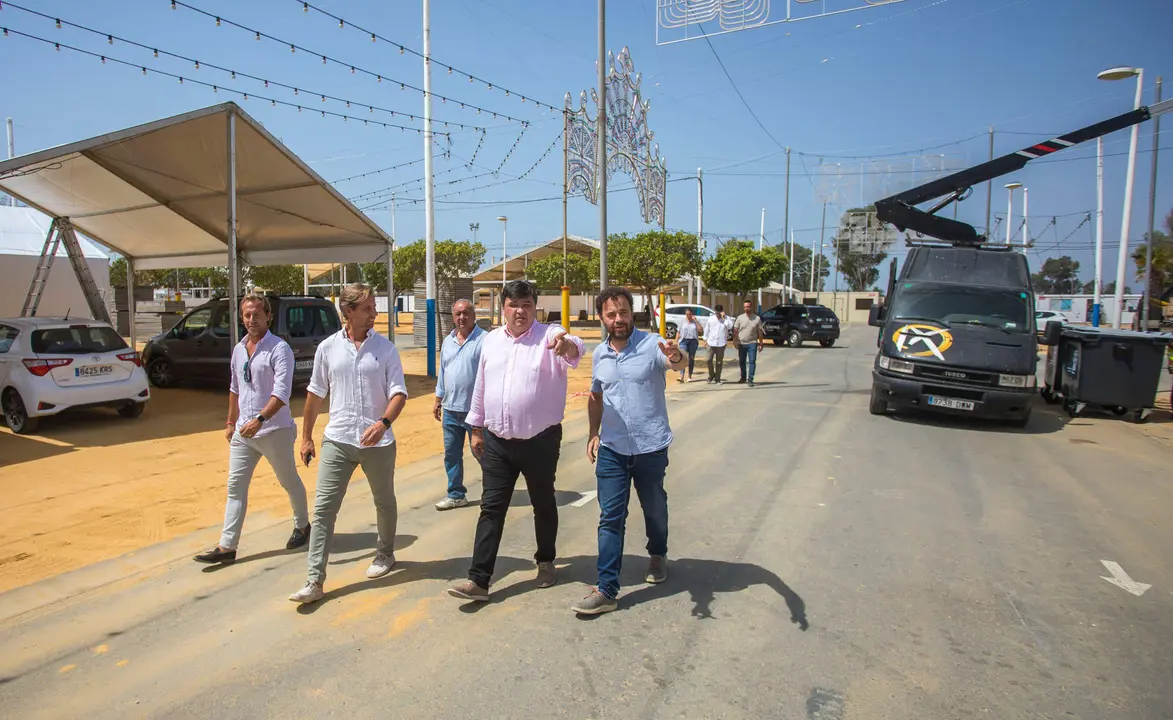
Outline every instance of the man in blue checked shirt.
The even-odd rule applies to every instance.
[[[464,480],[464,447],[471,428],[464,422],[469,410],[480,359],[482,342],[485,331],[476,325],[475,310],[470,301],[462,299],[453,304],[452,311],[455,328],[444,340],[441,347],[440,370],[435,392],[434,415],[437,421],[441,421],[444,435],[444,463],[448,481],[448,495],[434,506],[441,511],[468,505]]]
[[[590,434],[587,456],[595,463],[600,517],[598,536],[598,583],[588,596],[571,607],[574,612],[588,616],[616,610],[626,522],[631,488],[634,484],[644,515],[650,560],[645,579],[651,584],[666,581],[668,511],[664,480],[668,459],[668,448],[672,441],[665,398],[665,372],[685,368],[687,359],[673,341],[664,341],[634,327],[631,295],[625,288],[611,287],[600,293],[595,305],[608,334],[607,342],[599,345],[593,353],[591,393],[588,404]]]

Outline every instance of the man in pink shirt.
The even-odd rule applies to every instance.
[[[536,289],[528,281],[511,281],[502,289],[504,325],[484,337],[469,413],[465,421],[471,428],[471,449],[482,464],[482,496],[469,579],[449,589],[451,595],[465,600],[486,601],[510,501],[519,475],[523,475],[532,504],[537,545],[537,585],[542,588],[554,585],[558,515],[554,489],[560,447],[569,369],[577,367],[583,352],[583,343],[560,326],[536,323]]]

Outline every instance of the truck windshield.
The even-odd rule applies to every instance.
[[[1030,305],[1029,294],[1012,291],[939,284],[906,283],[896,293],[891,318],[899,320],[931,320],[946,326],[967,325],[979,325],[997,328],[1010,333],[1029,333],[1030,329],[1028,310]]]

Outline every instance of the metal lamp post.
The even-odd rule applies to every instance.
[[[1122,320],[1124,287],[1126,280],[1130,225],[1134,187],[1136,160],[1139,137],[1139,124],[1134,124],[1131,130],[1121,231],[1121,240],[1119,250],[1113,314],[1113,328],[1120,329]],[[1099,79],[1108,81],[1123,80],[1135,76],[1137,80],[1134,109],[1140,108],[1143,88],[1143,69],[1125,66],[1106,69],[1098,74]]]
[[[1142,315],[1142,329],[1147,332],[1149,328],[1149,319],[1151,308],[1151,289],[1154,224],[1155,218],[1158,163],[1158,144],[1160,132],[1160,116],[1153,119],[1153,141],[1149,207],[1148,230],[1146,241],[1146,261],[1144,275],[1144,291]],[[1162,79],[1159,75],[1156,80],[1154,104],[1160,103],[1162,95]]]
[[[507,263],[508,259],[507,250],[507,216],[500,216],[496,219],[502,223],[503,243],[502,280],[502,293],[507,282]],[[503,319],[503,305],[504,299],[502,294],[499,305],[502,314]]]
[[[1006,183],[1005,187],[1008,191],[1008,206],[1006,224],[1006,239],[1005,243],[1008,247],[1011,243],[1013,230],[1012,227],[1013,201],[1013,190],[1023,187],[1021,182],[1015,182]]]

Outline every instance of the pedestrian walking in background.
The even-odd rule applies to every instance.
[[[681,350],[687,357],[687,379],[691,382],[693,377],[695,357],[699,344],[699,337],[702,331],[700,324],[691,308],[685,310],[685,318],[683,322],[677,329],[677,339]],[[685,370],[682,366],[677,382],[685,382]]]
[[[739,365],[741,377],[738,382],[743,384],[748,382],[749,387],[754,387],[754,381],[757,355],[764,345],[765,335],[761,318],[753,312],[753,303],[747,299],[743,304],[743,314],[739,315],[734,323],[733,340],[738,351]]]
[[[467,421],[472,430],[471,448],[482,464],[482,497],[468,579],[448,589],[448,593],[462,599],[486,602],[508,509],[519,474],[524,476],[533,509],[536,540],[537,586],[543,588],[554,585],[558,514],[554,489],[561,442],[569,369],[579,366],[584,344],[559,325],[536,323],[536,290],[533,284],[519,279],[508,283],[502,289],[504,325],[487,334],[482,343],[481,356]]]
[[[687,360],[673,341],[664,341],[634,327],[631,295],[625,288],[609,287],[596,299],[596,309],[607,331],[608,341],[596,347],[593,354],[591,394],[588,404],[589,422],[588,458],[595,464],[599,510],[597,586],[571,609],[578,614],[593,615],[616,610],[630,492],[633,483],[643,511],[650,562],[644,579],[651,584],[666,580],[668,511],[664,480],[672,438],[665,396],[665,372],[684,368]]]
[[[471,432],[465,420],[470,407],[485,331],[476,325],[475,310],[470,300],[462,299],[452,305],[454,329],[444,340],[441,347],[439,376],[437,380],[433,413],[436,420],[442,423],[444,447],[444,465],[448,481],[447,496],[435,505],[437,510],[447,510],[468,505],[464,477],[464,449],[466,436]]]
[[[355,469],[361,465],[370,487],[376,512],[378,538],[375,557],[365,573],[368,578],[379,578],[390,572],[395,562],[393,550],[397,523],[397,505],[394,491],[395,445],[391,428],[407,401],[403,368],[397,348],[385,337],[372,330],[378,314],[374,292],[368,284],[356,283],[343,286],[339,301],[344,323],[342,330],[323,341],[317,348],[303,416],[303,432],[300,453],[306,466],[315,455],[313,429],[325,398],[329,397],[329,422],[324,430],[308,559],[308,577],[305,586],[288,598],[297,603],[312,603],[322,598],[330,545],[340,508]]]
[[[285,549],[298,549],[306,544],[310,534],[306,490],[298,474],[294,452],[296,427],[289,408],[294,368],[294,355],[288,343],[269,332],[271,309],[268,298],[250,293],[240,301],[242,322],[247,334],[233,349],[230,361],[230,393],[225,435],[229,443],[229,465],[225,517],[220,541],[215,548],[194,557],[195,561],[211,564],[234,563],[246,513],[249,487],[256,467],[263,456],[268,461],[289,498],[294,517],[294,528]]]
[[[716,304],[715,309],[715,314],[709,317],[704,330],[704,341],[708,349],[707,359],[708,383],[722,383],[721,375],[726,347],[731,329],[730,324],[721,304]]]

